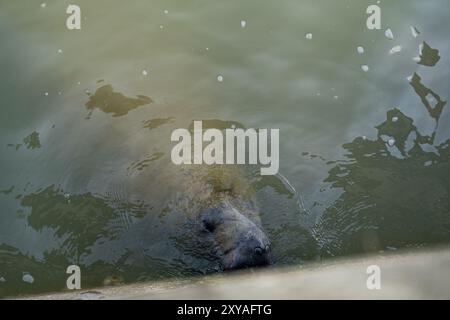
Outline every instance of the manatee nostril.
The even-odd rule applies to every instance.
[[[212,223],[208,221],[204,220],[203,221],[203,225],[206,230],[210,232],[214,232],[215,228],[215,225]]]
[[[256,247],[254,250],[255,254],[258,255],[262,255],[264,250],[260,247]]]

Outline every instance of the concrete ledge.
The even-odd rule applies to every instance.
[[[450,299],[450,248],[429,251],[414,251],[382,256],[370,256],[351,259],[332,261],[300,267],[294,267],[278,269],[265,269],[226,273],[196,278],[154,283],[142,283],[122,286],[101,288],[95,290],[60,293],[29,297],[27,299]],[[369,265],[378,265],[381,270],[381,289],[368,290],[366,283],[369,276],[366,272]]]

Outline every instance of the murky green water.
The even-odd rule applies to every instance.
[[[68,264],[81,266],[83,287],[216,272],[216,263],[192,242],[192,230],[183,215],[187,180],[170,161],[170,134],[174,128],[188,128],[194,119],[211,120],[212,125],[241,124],[246,127],[280,129],[280,171],[289,183],[279,177],[263,178],[253,174],[249,179],[256,188],[264,227],[272,241],[276,265],[299,263],[330,257],[446,243],[450,241],[450,115],[446,104],[449,94],[450,66],[450,1],[381,1],[382,30],[372,31],[365,28],[367,2],[359,0],[263,1],[110,1],[78,1],[82,11],[82,30],[70,31],[65,28],[66,8],[70,1],[30,1],[0,1],[0,106],[0,296],[65,289]],[[288,183],[303,197],[304,210],[298,206],[299,200]],[[189,194],[189,210],[195,211],[195,195]],[[387,39],[383,30],[390,28],[395,39]],[[420,63],[414,60],[424,42]],[[391,48],[400,45],[402,51],[390,54]],[[364,54],[357,53],[357,46],[364,47]],[[415,38],[411,26],[421,32]]]

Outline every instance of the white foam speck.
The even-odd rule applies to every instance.
[[[4,277],[0,277],[0,282],[2,283],[6,282],[6,279]]]
[[[364,72],[368,72],[369,70],[369,66],[365,65],[362,65],[361,68]]]
[[[58,49],[58,53],[61,53],[59,54],[63,53],[63,50],[62,49]]]
[[[390,138],[387,142],[390,147],[394,146],[395,144],[395,139],[394,138]]]
[[[334,99],[338,99],[340,97],[336,95],[335,94]]]
[[[385,30],[385,35],[388,39],[393,40],[394,38],[394,36],[392,30],[389,28]]]
[[[142,70],[142,74],[143,76],[147,76],[148,74],[149,73],[145,70]]]
[[[307,33],[305,36],[306,39],[311,40],[312,38],[312,33]]]
[[[166,9],[162,12],[164,12],[164,14],[168,14],[170,12]]]
[[[41,8],[44,8],[42,9],[46,8],[46,3],[41,3],[40,7],[41,5]]]
[[[394,54],[400,52],[402,50],[402,46],[398,45],[396,46],[394,46],[389,52],[390,54]]]
[[[31,285],[34,281],[34,278],[29,274],[24,274],[22,278],[23,282],[30,283]]]
[[[417,38],[416,37],[421,33],[413,26],[410,27],[411,31],[411,32],[413,36],[413,37]]]
[[[241,20],[240,24],[242,28],[245,28],[247,24],[248,23],[244,20]]]
[[[406,78],[408,82],[411,82],[413,78],[413,76],[409,76]]]
[[[224,79],[222,75],[218,75],[217,77],[217,81],[219,82],[223,82]]]
[[[47,96],[50,94],[47,92],[45,92],[44,95]]]
[[[360,54],[363,54],[364,52],[364,48],[362,46],[358,46],[357,48],[357,52]]]

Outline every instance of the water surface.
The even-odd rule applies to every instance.
[[[69,32],[65,27],[67,1],[28,1],[1,1],[0,6],[0,62],[1,68],[0,95],[0,296],[64,289],[68,264],[81,265],[84,286],[162,279],[216,272],[214,259],[199,253],[182,216],[186,177],[170,163],[170,134],[174,128],[188,128],[195,119],[209,120],[214,126],[242,125],[250,128],[280,128],[280,172],[285,178],[250,176],[257,193],[263,224],[274,244],[275,265],[302,264],[312,260],[370,252],[379,254],[403,248],[444,244],[450,241],[450,132],[448,107],[450,71],[449,0],[382,1],[382,31],[365,28],[366,10],[371,1],[308,1],[205,1],[81,1],[82,30]],[[391,28],[394,39],[385,37],[386,28]],[[389,53],[395,46],[401,46],[401,52]],[[191,196],[189,210],[196,210]],[[414,37],[411,26],[421,33]],[[365,53],[357,53],[360,45]]]

